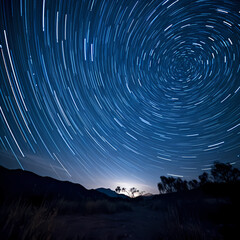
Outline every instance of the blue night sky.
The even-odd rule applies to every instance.
[[[0,0],[0,165],[10,168],[20,168],[59,179],[77,182],[88,188],[105,187],[115,188],[118,184],[124,187],[134,187],[151,192],[157,192],[157,184],[161,175],[176,175],[188,179],[195,178],[204,171],[209,171],[214,161],[229,162],[239,168],[240,162],[240,1],[224,0],[90,0],[55,1],[49,0]]]

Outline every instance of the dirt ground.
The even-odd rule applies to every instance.
[[[137,205],[133,207],[132,211],[110,214],[101,214],[84,216],[70,215],[59,216],[55,219],[56,227],[53,235],[56,239],[60,239],[105,240],[118,240],[122,239],[127,240],[129,239],[134,240],[142,240],[187,239],[222,239],[217,233],[217,227],[208,222],[200,222],[194,216],[194,221],[190,219],[183,219],[179,212],[175,211],[172,207],[171,210],[164,204],[161,209],[151,209],[151,206],[141,206]]]
[[[133,211],[106,215],[107,214],[84,216],[76,216],[72,215],[64,216],[60,216],[56,219],[56,223],[57,227],[55,229],[56,238],[69,239],[102,239],[106,240],[121,239],[136,239],[140,240],[153,239],[160,239],[156,236],[159,236],[162,228],[164,228],[165,225],[163,216],[153,211],[139,207],[135,207]]]

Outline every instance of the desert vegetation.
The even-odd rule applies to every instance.
[[[189,181],[178,178],[162,176],[160,177],[161,181],[161,182],[158,183],[158,189],[160,194],[166,193],[179,192],[183,192],[205,186],[221,184],[236,184],[240,179],[240,173],[239,169],[235,168],[230,164],[229,163],[225,164],[226,163],[215,162],[209,174],[207,172],[203,172],[198,178],[199,180],[194,179]]]
[[[71,201],[63,199],[48,200],[48,199],[37,201],[33,199],[24,198],[14,199],[2,198],[0,202],[0,233],[1,239],[20,239],[24,240],[35,239],[66,239],[59,236],[56,238],[57,219],[69,216],[76,217],[82,216],[84,218],[91,216],[102,214],[106,214],[109,215],[121,212],[132,211],[132,207],[128,202],[120,201],[113,201],[106,199],[100,199],[96,200],[84,199],[80,202],[76,201]],[[83,238],[79,238],[79,234],[77,238],[74,237],[69,239],[85,239]]]
[[[51,208],[46,204],[41,204],[41,206],[36,206],[21,199],[17,200],[10,203],[6,201],[1,202],[0,214],[1,218],[0,219],[1,239],[21,239],[25,240],[30,239],[51,239],[54,228],[54,221],[58,213],[58,208]]]
[[[122,188],[119,186],[117,186],[115,190],[116,192],[120,194],[120,193],[124,193],[125,194],[131,198],[133,198],[141,196],[144,194],[144,191],[141,191],[134,187],[133,187],[128,190],[127,188],[123,187]]]
[[[119,193],[129,191],[129,197],[125,198],[111,197],[94,190],[87,190],[83,186],[67,182],[63,182],[48,178],[41,177],[31,173],[19,170],[9,170],[0,168],[0,222],[0,239],[47,239],[51,240],[78,239],[105,239],[170,240],[203,240],[210,239],[215,240],[234,239],[240,226],[239,216],[240,212],[238,192],[240,188],[239,171],[231,165],[216,162],[209,173],[202,173],[197,180],[188,181],[180,178],[162,176],[158,195],[144,196],[137,188],[126,189],[119,186],[114,190]]]

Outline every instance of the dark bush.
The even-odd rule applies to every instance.
[[[179,192],[183,192],[189,190],[195,189],[199,187],[204,188],[208,188],[213,184],[217,190],[216,184],[222,183],[229,184],[239,183],[240,179],[240,173],[239,169],[235,168],[230,164],[229,163],[225,164],[226,163],[215,162],[214,165],[211,170],[211,174],[209,177],[209,173],[204,172],[198,177],[199,179],[199,183],[198,181],[194,179],[190,181],[182,180],[181,178],[177,178],[162,176],[160,177],[161,181],[158,185],[158,189],[160,194],[164,193]]]
[[[198,177],[200,181],[200,184],[201,186],[207,184],[205,183],[209,182],[209,177],[208,173],[204,172],[203,174],[199,175],[199,177]]]
[[[216,162],[215,161],[214,166],[211,170],[211,174],[213,178],[214,182],[225,182],[227,183],[232,182],[236,182],[238,181],[240,176],[240,172],[237,168],[233,168],[231,164],[226,164],[218,162]]]

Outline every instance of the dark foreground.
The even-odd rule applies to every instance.
[[[219,239],[239,239],[240,220],[239,222],[240,210],[239,184],[208,184],[202,188],[182,193],[175,193],[150,197],[142,197],[135,199],[122,199],[110,198],[94,190],[87,190],[80,185],[59,181],[49,178],[40,177],[34,174],[17,170],[7,170],[0,167],[0,239],[55,239],[59,240],[64,239],[107,239],[111,240],[118,239],[134,239],[138,240],[165,239]]]

